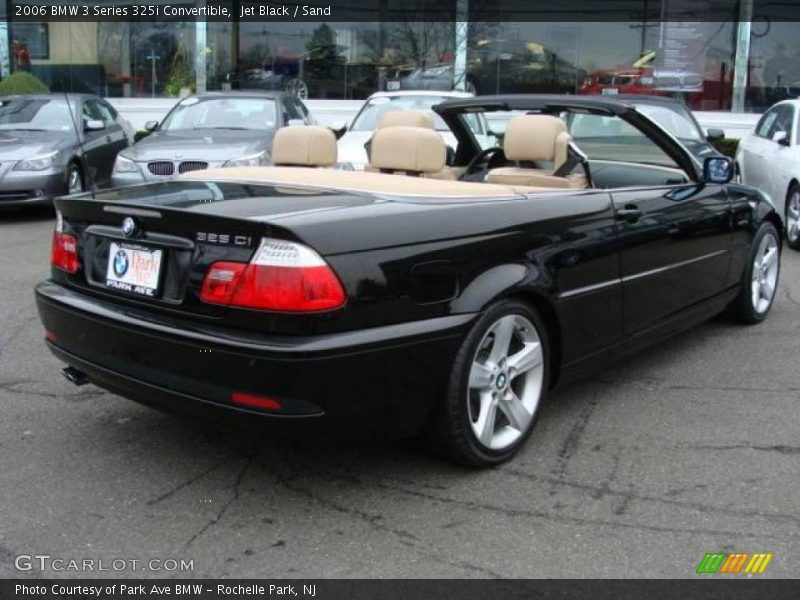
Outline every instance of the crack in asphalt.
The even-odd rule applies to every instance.
[[[661,503],[694,510],[701,512],[714,512],[741,517],[760,517],[770,520],[782,522],[786,521],[800,523],[800,516],[781,513],[765,513],[754,509],[721,507],[695,502],[664,497],[644,495],[631,490],[619,490],[584,483],[549,477],[542,477],[509,467],[504,467],[502,471],[511,475],[537,482],[538,481],[585,491],[596,499],[605,496],[615,496],[623,499],[628,497],[632,500],[655,503]],[[676,495],[687,488],[682,490],[665,492],[665,496]],[[693,487],[707,487],[711,484],[701,484]],[[751,483],[761,479],[755,478],[747,481]]]
[[[554,522],[607,527],[614,529],[629,529],[674,534],[696,534],[742,538],[769,539],[795,539],[797,536],[744,532],[740,531],[685,527],[672,527],[634,523],[617,522],[601,519],[562,515],[539,510],[505,507],[469,500],[462,500],[415,490],[408,490],[383,484],[375,483],[376,487],[430,500],[459,506],[473,510],[477,509],[500,514],[510,517],[525,517],[536,518]]]
[[[799,307],[800,307],[800,301],[797,300],[793,298],[789,289],[788,288],[784,288],[784,294],[789,302]]]
[[[598,403],[598,399],[592,396],[582,408],[578,417],[564,439],[558,453],[557,463],[550,472],[557,477],[562,478],[565,476],[569,461],[577,450],[582,436],[595,409]]]
[[[146,501],[146,505],[155,505],[172,496],[181,490],[200,480],[221,467],[225,465],[230,464],[231,460],[226,460],[218,463],[196,475],[178,484],[159,496],[150,500]]]
[[[244,477],[249,468],[253,465],[252,459],[248,459],[244,464],[237,474],[234,482],[230,489],[232,489],[232,495],[230,499],[222,505],[215,517],[207,522],[201,529],[194,533],[184,545],[184,549],[188,549],[196,540],[202,536],[211,528],[219,523],[232,504],[239,500],[240,496],[240,487]]]
[[[256,460],[256,463],[275,479],[281,486],[290,491],[335,512],[339,513],[366,523],[371,528],[384,533],[388,533],[398,538],[398,542],[412,549],[423,557],[436,561],[437,563],[459,568],[469,572],[500,579],[503,575],[490,569],[461,560],[454,560],[443,557],[417,536],[405,530],[385,525],[380,522],[384,517],[379,514],[372,514],[362,510],[344,505],[319,495],[296,481],[297,475],[285,475],[263,462]],[[363,486],[363,482],[357,477],[344,472],[337,474],[330,473],[334,478]],[[304,473],[309,471],[304,468],[297,471]]]
[[[85,389],[69,393],[46,392],[29,389],[19,389],[19,386],[27,384],[35,384],[40,382],[28,379],[14,379],[10,380],[0,381],[0,391],[4,391],[14,395],[35,396],[46,398],[57,398],[70,400],[78,398],[83,399],[89,399],[107,394],[109,393],[101,389]]]
[[[697,445],[687,446],[687,448],[695,450],[705,450],[722,451],[743,449],[770,452],[777,452],[784,455],[800,454],[800,446],[794,446],[782,444],[768,445],[756,445],[744,443],[739,444],[721,445]]]

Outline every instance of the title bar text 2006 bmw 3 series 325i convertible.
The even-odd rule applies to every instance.
[[[775,297],[783,224],[768,200],[754,189],[732,183],[730,159],[713,156],[700,165],[677,141],[634,107],[607,99],[548,96],[501,96],[458,99],[434,107],[456,136],[457,148],[447,148],[426,114],[406,112],[387,113],[370,141],[370,163],[364,172],[337,170],[334,134],[320,127],[285,127],[275,136],[272,166],[196,171],[175,181],[142,185],[57,200],[58,217],[53,239],[51,278],[37,286],[36,296],[49,348],[68,365],[65,373],[76,382],[88,381],[141,402],[180,411],[234,415],[237,419],[270,421],[280,428],[398,438],[428,431],[450,457],[471,465],[493,465],[511,457],[530,435],[547,389],[724,311],[745,324],[763,321]],[[470,124],[480,115],[503,132],[477,138]]]

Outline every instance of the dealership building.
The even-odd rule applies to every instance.
[[[404,19],[393,19],[394,0],[375,0],[374,15],[365,9],[355,21],[329,20],[260,21],[239,17],[242,2],[226,2],[231,19],[201,21],[151,18],[132,21],[38,21],[15,19],[15,3],[6,3],[0,23],[0,67],[3,77],[20,69],[34,74],[53,91],[93,92],[123,104],[137,100],[177,98],[195,91],[235,89],[285,89],[309,100],[360,100],[377,90],[410,89],[465,89],[479,93],[553,93],[586,94],[652,93],[681,97],[693,110],[757,114],[778,100],[800,95],[800,23],[762,15],[758,0],[637,0],[633,2],[592,2],[576,16],[540,16],[533,1],[504,20],[502,10],[484,19],[478,0],[404,1]],[[155,6],[182,6],[181,2],[158,2]],[[106,3],[115,6],[134,5],[123,1]],[[573,4],[555,0],[547,5]]]

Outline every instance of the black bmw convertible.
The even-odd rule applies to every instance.
[[[37,286],[36,297],[49,348],[68,365],[64,374],[76,384],[89,382],[146,404],[177,411],[268,422],[282,430],[331,431],[360,436],[400,438],[427,432],[452,459],[471,465],[494,465],[511,457],[530,436],[546,391],[722,312],[747,325],[761,322],[770,310],[778,282],[782,233],[781,218],[757,190],[731,182],[731,160],[714,155],[701,164],[674,138],[631,105],[613,99],[563,96],[501,96],[458,99],[434,107],[459,141],[453,152],[419,114],[399,114],[373,134],[368,168],[362,172],[337,170],[334,134],[321,127],[283,127],[274,140],[273,165],[193,172],[175,180],[58,199],[50,278]],[[475,137],[469,123],[479,115],[508,120],[499,147]]]

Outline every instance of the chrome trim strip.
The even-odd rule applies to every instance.
[[[615,279],[597,283],[563,292],[558,295],[558,299],[564,299],[583,294],[602,290],[620,284],[625,283],[680,267],[711,258],[727,253],[729,250],[720,250],[711,253],[654,269]]]
[[[621,279],[624,283],[666,271],[672,269],[688,265],[697,262],[715,257],[727,253],[729,250],[720,250],[697,257],[650,270],[627,276]]]
[[[582,294],[601,290],[610,287],[621,284],[622,280],[618,278],[616,279],[607,281],[569,290],[558,295],[559,299],[563,299]]]
[[[135,216],[157,218],[162,218],[162,213],[155,211],[142,209],[116,206],[110,206],[106,205],[103,209],[104,211],[128,216],[132,215]]]

